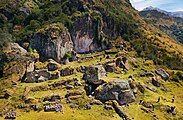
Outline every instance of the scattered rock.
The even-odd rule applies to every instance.
[[[67,84],[65,85],[66,89],[73,89],[75,87],[73,85]]]
[[[43,82],[50,79],[51,77],[51,73],[49,72],[45,69],[41,70],[37,70],[32,72],[30,72],[26,74],[26,78],[23,80],[21,81],[23,82],[30,83]]]
[[[167,80],[168,80],[170,76],[169,75],[164,69],[161,68],[155,71],[159,76],[161,76],[162,79]]]
[[[63,108],[61,104],[57,104],[53,105],[45,105],[44,107],[44,111],[47,112],[61,112]]]
[[[109,110],[113,110],[113,107],[110,105],[106,105],[105,104],[104,109]]]
[[[92,108],[92,105],[88,104],[86,104],[85,107],[86,110],[88,110]]]
[[[116,61],[116,66],[122,68],[126,70],[129,70],[129,66],[128,59],[125,57],[121,58],[117,58]]]
[[[49,72],[50,71],[54,71],[58,69],[59,68],[59,64],[56,62],[52,60],[52,62],[49,62],[47,66]]]
[[[145,86],[146,88],[153,92],[158,92],[156,91],[158,90],[153,87],[149,86]]]
[[[49,96],[48,96],[43,99],[43,102],[47,101],[51,102],[55,102],[60,101],[62,97],[60,95],[56,94],[53,95]]]
[[[134,94],[136,94],[138,89],[136,85],[136,83],[134,79],[131,79],[127,82],[129,82],[129,85],[132,90]]]
[[[51,73],[51,75],[49,79],[51,80],[60,78],[60,72],[58,71]]]
[[[26,78],[23,80],[21,81],[23,82],[30,83],[34,83],[38,81],[36,76],[36,72],[29,72],[26,74]]]
[[[34,98],[29,98],[31,97],[27,98],[23,101],[27,104],[31,104],[36,103],[36,99]]]
[[[174,106],[170,106],[169,108],[168,106],[167,113],[171,113],[172,115],[176,115],[176,107]]]
[[[74,69],[72,68],[68,68],[70,67],[63,69],[60,71],[60,75],[62,76],[66,76],[74,74]]]
[[[154,77],[155,76],[153,72],[149,72],[147,71],[145,72],[141,74],[140,73],[140,77]]]
[[[141,93],[144,93],[145,91],[145,87],[139,83],[139,84],[136,85],[138,89]]]
[[[92,105],[102,105],[103,103],[101,101],[94,99],[89,103]]]
[[[74,103],[70,103],[70,107],[73,108],[78,108],[80,106]]]
[[[16,119],[16,112],[12,111],[13,112],[8,112],[5,117],[5,119],[11,119],[9,120]]]
[[[157,87],[160,87],[161,84],[160,83],[157,79],[153,78],[152,79],[152,84]]]
[[[152,106],[154,105],[149,102],[142,101],[140,104],[146,108],[153,108],[151,109],[155,108]]]
[[[39,106],[35,104],[31,104],[29,107],[35,111],[38,111],[39,110]]]
[[[86,69],[86,67],[85,66],[81,66],[76,69],[78,73],[79,72],[84,73]]]
[[[129,120],[128,116],[123,112],[118,104],[118,102],[117,104],[114,100],[112,105],[116,113],[124,120]]]
[[[116,68],[115,63],[109,63],[111,64],[106,64],[105,67],[106,72],[114,72],[115,70],[115,66]]]

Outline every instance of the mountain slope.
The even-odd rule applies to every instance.
[[[0,87],[0,119],[15,117],[19,120],[38,120],[42,119],[49,120],[56,120],[60,119],[69,120],[99,120],[104,119],[108,120],[133,119],[137,120],[142,119],[146,120],[155,119],[159,119],[163,120],[170,119],[179,119],[183,118],[182,114],[183,104],[182,86],[183,74],[183,46],[151,24],[144,20],[132,6],[128,0],[18,0],[4,0],[0,2],[0,37],[3,41],[0,41],[1,50],[0,59]]]
[[[143,17],[151,24],[155,25],[157,27],[161,29],[159,30],[161,30],[177,40],[178,41],[182,43],[183,43],[183,19],[178,17],[173,17],[168,14],[170,13],[167,13],[163,11],[163,12],[160,10],[156,10],[152,9],[152,10],[147,9],[147,10],[142,11],[141,10],[140,15]]]

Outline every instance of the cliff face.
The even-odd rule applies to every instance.
[[[32,40],[31,41],[31,48],[37,50],[41,57],[41,59],[47,59],[51,58],[57,61],[57,62],[61,62],[61,60],[64,56],[67,53],[73,51],[73,43],[71,39],[70,34],[65,27],[60,24],[52,24],[48,26],[47,27],[40,30],[34,35]],[[62,27],[64,28],[61,28]]]
[[[93,18],[90,16],[85,16],[80,18],[75,21],[74,20],[73,26],[71,30],[71,34],[74,45],[75,51],[79,53],[83,53],[93,51],[98,51],[103,50],[107,48],[108,43],[106,43],[107,39],[104,36],[103,29],[102,20],[97,20]]]

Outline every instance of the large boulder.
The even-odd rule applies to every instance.
[[[83,76],[83,79],[86,80],[87,83],[91,83],[96,84],[94,83],[100,80],[104,77],[106,76],[106,72],[103,66],[102,65],[98,65],[96,66],[91,66],[87,68],[86,68],[85,72]]]
[[[33,37],[32,41],[31,39],[31,44],[30,44],[32,49],[36,49],[40,55],[41,60],[42,59],[46,59],[51,58],[60,63],[65,54],[69,52],[73,51],[73,43],[71,39],[70,35],[68,31],[64,26],[63,24],[55,23],[47,26],[46,26],[38,31]]]
[[[96,90],[95,94],[96,98],[100,100],[106,102],[104,101],[114,100],[118,101],[121,104],[125,104],[130,103],[135,101],[135,97],[132,91],[128,82],[129,81],[123,80],[117,80],[107,83],[104,84]]]

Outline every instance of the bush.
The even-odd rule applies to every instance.
[[[65,58],[69,59],[72,58],[72,53],[69,52],[65,54],[64,57]]]
[[[1,51],[3,47],[4,47],[5,45],[6,47],[9,42],[13,42],[14,41],[11,34],[8,32],[6,31],[8,30],[4,30],[0,29],[0,39],[1,37],[0,42],[0,49]]]

